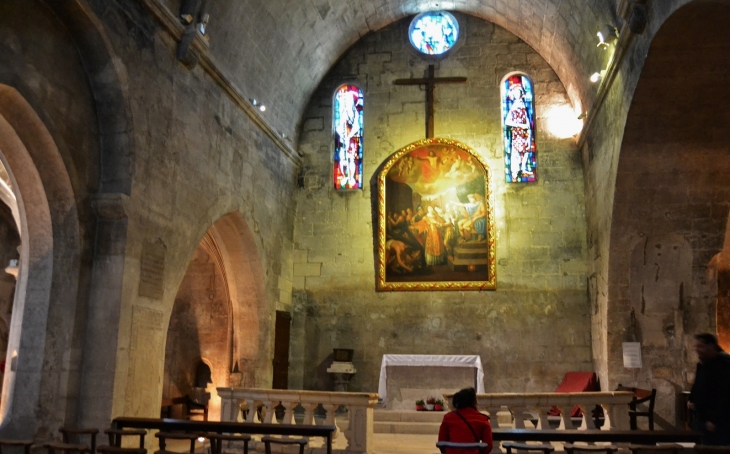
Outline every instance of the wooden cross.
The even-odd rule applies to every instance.
[[[428,74],[426,78],[398,79],[394,81],[395,85],[425,85],[427,94],[426,99],[426,138],[434,138],[434,89],[436,84],[443,83],[449,84],[464,83],[468,80],[464,77],[447,77],[435,78],[435,72],[434,65],[428,65]]]

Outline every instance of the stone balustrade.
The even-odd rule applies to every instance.
[[[326,412],[325,425],[337,426],[336,411],[343,405],[348,411],[348,424],[343,433],[347,442],[346,449],[336,449],[332,451],[344,454],[355,453],[373,453],[373,410],[378,401],[378,394],[374,393],[329,392],[290,390],[280,390],[245,388],[216,388],[221,401],[221,421],[242,421],[242,408],[247,408],[246,423],[274,423],[315,425],[315,409],[321,404]],[[283,420],[277,421],[274,408],[279,405],[283,406],[284,410]],[[303,419],[300,423],[295,416],[295,408],[300,406],[304,409]],[[261,412],[256,411],[260,406],[266,410]],[[335,439],[340,431],[339,427],[334,435]],[[264,416],[262,421],[259,415]]]
[[[598,405],[603,408],[604,423],[601,427],[602,430],[629,430],[628,404],[632,401],[633,394],[629,392],[617,392],[541,393],[494,393],[477,395],[479,409],[485,410],[492,416],[491,423],[493,428],[526,428],[525,423],[534,424],[537,429],[546,429],[550,428],[548,412],[554,407],[560,410],[558,430],[575,429],[596,429],[592,414],[593,409]],[[577,428],[569,414],[576,405],[580,408],[583,414],[581,423]],[[445,399],[453,409],[452,399],[453,394],[444,394]],[[506,418],[500,417],[507,409]]]

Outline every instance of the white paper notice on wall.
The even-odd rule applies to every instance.
[[[639,342],[623,342],[623,358],[624,368],[633,369],[638,369],[642,368],[642,364],[641,345]]]

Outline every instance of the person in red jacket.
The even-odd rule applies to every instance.
[[[440,427],[438,441],[446,441],[458,443],[472,443],[483,442],[489,446],[483,453],[490,453],[493,447],[492,429],[488,417],[477,410],[477,400],[475,388],[467,388],[459,391],[453,397],[453,406],[457,409],[445,415]],[[446,448],[446,454],[478,454],[477,450],[450,449]]]

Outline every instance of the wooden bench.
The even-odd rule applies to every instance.
[[[163,399],[161,403],[161,418],[172,418],[172,410],[175,405],[183,405],[183,417],[189,419],[193,416],[202,416],[204,421],[208,421],[208,406],[194,401],[188,395],[184,396],[168,399]]]
[[[333,425],[317,425],[275,424],[207,421],[197,421],[170,419],[138,418],[133,417],[117,417],[112,422],[112,426],[116,429],[132,428],[137,429],[154,429],[167,432],[246,434],[253,435],[287,435],[305,437],[321,437],[325,439],[326,449],[326,454],[332,454],[332,439],[337,427]]]
[[[600,442],[621,443],[642,444],[653,445],[657,443],[697,443],[701,440],[702,434],[698,432],[688,431],[671,432],[667,431],[628,430],[613,430],[607,431],[594,429],[586,430],[552,430],[524,429],[513,429],[493,428],[493,441],[507,441],[524,442],[528,441],[545,442],[566,442],[570,443],[581,442]]]

